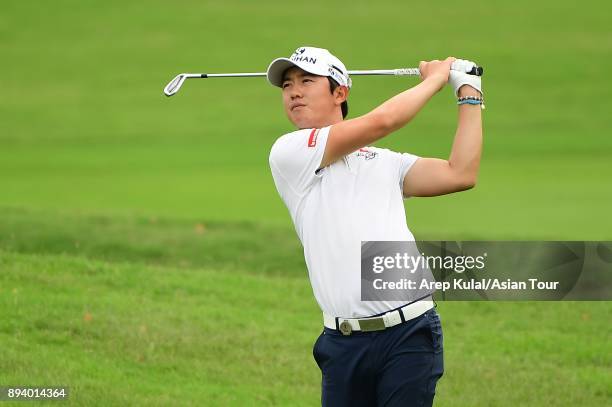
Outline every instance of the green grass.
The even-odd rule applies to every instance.
[[[247,405],[254,400],[264,403],[294,404],[290,400],[315,399],[317,391],[316,365],[309,358],[308,349],[320,329],[318,314],[313,306],[309,288],[304,280],[286,277],[268,278],[236,272],[221,272],[216,269],[148,267],[124,263],[106,263],[57,255],[20,255],[3,252],[1,256],[2,276],[1,307],[5,316],[0,337],[4,349],[1,364],[0,382],[15,384],[26,383],[35,384],[63,383],[71,385],[73,405],[116,404],[158,405],[177,404],[202,405],[214,400],[214,405]]]
[[[221,272],[238,271],[269,275],[294,276],[305,276],[305,266],[299,241],[292,230],[246,222],[238,223],[205,222],[201,220],[179,220],[153,217],[104,216],[64,214],[57,212],[31,211],[3,208],[3,216],[0,220],[0,247],[8,251],[32,254],[61,254],[117,262],[129,262],[133,264],[169,266],[184,268],[199,267],[215,268]]]
[[[322,321],[306,277],[301,251],[291,229],[242,223],[208,223],[162,218],[99,216],[5,209],[0,229],[0,313],[4,316],[0,329],[0,383],[42,385],[65,383],[71,387],[73,405],[125,404],[140,405],[316,405],[319,395],[319,374],[310,352]],[[610,398],[609,377],[612,305],[608,302],[439,302],[444,331],[446,373],[438,388],[437,406],[486,405],[602,405]]]
[[[312,405],[317,403],[319,374],[310,351],[320,327],[320,318],[304,276],[272,276],[246,272],[223,272],[209,268],[182,268],[103,262],[74,256],[50,254],[35,255],[0,252],[0,308],[5,316],[0,332],[3,351],[0,361],[0,383],[33,384],[65,383],[71,385],[70,403],[76,405],[122,404],[147,405]],[[438,405],[603,405],[610,398],[609,377],[611,332],[608,326],[612,311],[609,303],[564,302],[548,303],[492,303],[442,302],[438,307],[444,324],[446,373],[438,389]]]
[[[301,249],[287,212],[275,190],[266,159],[274,139],[292,129],[282,112],[279,90],[258,79],[191,80],[173,99],[162,96],[162,87],[178,72],[262,71],[273,58],[290,53],[298,45],[324,46],[341,57],[350,69],[395,68],[449,55],[474,59],[485,67],[484,153],[477,187],[469,192],[442,197],[406,200],[407,222],[418,239],[612,240],[611,194],[612,158],[610,76],[612,41],[608,18],[612,7],[605,1],[472,3],[354,2],[335,6],[323,1],[298,3],[233,1],[216,2],[54,1],[3,1],[0,25],[3,96],[0,100],[0,384],[43,385],[64,383],[72,387],[71,405],[317,405],[319,398],[319,372],[309,352],[322,324],[309,286]],[[526,303],[440,302],[445,338],[446,372],[438,387],[437,406],[492,405],[605,405],[610,403],[611,303]],[[450,90],[444,89],[409,125],[376,145],[425,156],[448,157],[455,129],[456,111]],[[349,98],[350,118],[361,114],[417,82],[415,78],[358,78]]]

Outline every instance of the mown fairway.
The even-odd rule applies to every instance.
[[[409,225],[419,239],[612,240],[612,159],[610,74],[612,43],[608,2],[537,2],[406,3],[249,2],[3,1],[0,16],[1,81],[0,116],[0,385],[69,385],[71,405],[317,405],[320,375],[310,349],[321,328],[320,313],[311,292],[299,244],[287,212],[275,190],[267,163],[268,150],[277,137],[292,129],[282,110],[279,90],[260,79],[191,80],[170,100],[161,94],[163,86],[178,72],[262,72],[274,57],[290,54],[299,44],[326,47],[343,59],[350,70],[416,66],[419,60],[452,56],[473,58],[485,67],[485,145],[478,186],[473,191],[449,196],[405,201]],[[438,406],[603,405],[611,403],[612,306],[610,302],[502,303],[438,303],[445,335],[446,373],[438,386]],[[454,136],[456,111],[450,89],[443,89],[411,124],[377,145],[424,156],[447,157]],[[351,118],[364,113],[391,96],[417,83],[417,79],[358,77],[349,100]]]

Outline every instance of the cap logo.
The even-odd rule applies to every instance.
[[[328,70],[329,73],[331,77],[335,79],[338,83],[344,83],[345,81],[343,75],[338,72],[336,67],[330,66]]]
[[[305,62],[313,64],[316,64],[317,60],[317,59],[313,57],[309,57],[305,55],[304,56],[296,54],[293,54],[290,60],[296,62]]]

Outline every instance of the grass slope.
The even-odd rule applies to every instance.
[[[65,384],[71,386],[73,405],[316,405],[319,395],[319,373],[310,351],[322,323],[308,283],[302,257],[291,230],[245,224],[207,224],[168,219],[91,217],[11,210],[0,225],[0,331],[0,384]],[[610,398],[609,377],[612,305],[608,302],[465,302],[439,302],[444,329],[446,373],[438,388],[438,405],[600,405]]]
[[[322,325],[306,277],[255,275],[244,272],[222,272],[209,268],[181,268],[103,262],[65,255],[32,255],[1,251],[0,256],[0,311],[4,321],[0,326],[0,383],[40,385],[63,384],[71,386],[71,405],[316,405],[319,395],[319,373],[309,351]],[[608,323],[612,314],[610,303],[536,303],[439,302],[445,335],[445,359],[447,372],[438,387],[438,406],[603,405],[610,399],[609,376],[611,331]]]

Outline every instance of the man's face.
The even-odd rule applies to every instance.
[[[283,101],[286,114],[291,122],[299,128],[322,127],[332,124],[333,119],[340,112],[340,120],[342,117],[339,107],[337,92],[331,93],[329,83],[327,77],[311,74],[297,67],[291,67],[284,74],[282,86]]]

